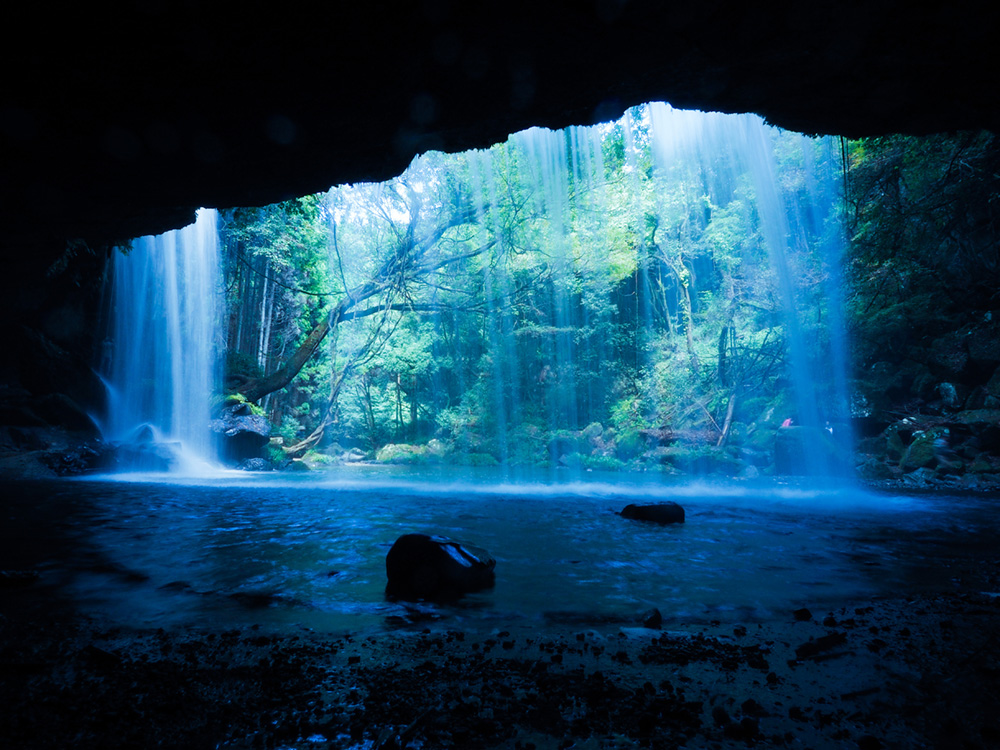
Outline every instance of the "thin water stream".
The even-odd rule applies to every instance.
[[[668,624],[760,621],[804,606],[820,613],[866,597],[954,587],[956,556],[972,568],[998,536],[989,498],[878,496],[847,489],[784,485],[671,485],[639,479],[564,483],[537,477],[514,483],[484,474],[443,475],[356,467],[318,477],[234,473],[211,479],[159,481],[150,476],[130,475],[100,480],[8,484],[0,557],[2,569],[37,569],[38,583],[7,598],[7,606],[35,614],[58,608],[133,626],[304,626],[328,632],[369,631],[435,618],[466,629],[572,623],[584,626],[634,624],[644,610],[657,606]],[[406,605],[385,599],[384,557],[395,538],[412,530],[439,533],[485,546],[497,559],[497,587],[449,605]],[[662,527],[624,520],[615,513],[627,503],[674,499],[687,508],[687,524]]]

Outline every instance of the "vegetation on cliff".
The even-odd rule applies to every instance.
[[[287,455],[351,448],[400,460],[442,461],[442,451],[383,447],[426,444],[432,438],[464,462],[617,467],[626,464],[672,470],[702,466],[735,474],[752,469],[782,422],[797,415],[788,392],[788,333],[779,278],[772,265],[753,175],[736,151],[721,146],[687,158],[665,159],[655,152],[649,108],[640,108],[612,126],[527,132],[487,151],[422,156],[398,179],[385,184],[351,186],[265,208],[228,211],[224,233],[229,302],[227,386],[262,404],[281,434]],[[776,199],[796,238],[787,261],[797,271],[803,334],[813,361],[829,358],[825,250],[840,239],[829,195],[817,214],[815,190],[840,168],[829,143],[771,129],[769,133],[780,176]],[[828,381],[819,385],[823,403],[834,403]],[[823,419],[844,423],[848,415],[830,409]]]

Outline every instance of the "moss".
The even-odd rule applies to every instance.
[[[615,441],[615,447],[618,458],[623,461],[628,461],[637,457],[645,450],[645,441],[637,430],[624,430],[618,436]]]
[[[467,465],[475,467],[487,467],[498,466],[499,464],[496,458],[489,454],[483,453],[469,453],[466,460]]]
[[[612,456],[594,455],[590,456],[585,456],[582,461],[582,467],[589,470],[606,471],[622,471],[625,467],[624,462]]]

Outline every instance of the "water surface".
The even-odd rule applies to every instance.
[[[490,473],[435,474],[377,467],[359,467],[317,476],[235,473],[181,480],[149,475],[7,484],[0,564],[4,569],[34,569],[41,573],[37,585],[6,594],[6,606],[28,611],[59,607],[135,626],[303,626],[331,632],[365,631],[433,619],[468,628],[568,622],[590,625],[633,622],[646,609],[658,607],[668,623],[753,622],[806,606],[819,613],[864,597],[955,586],[955,556],[974,567],[977,557],[990,556],[997,536],[990,498],[885,495],[805,484],[669,484],[658,478],[596,477],[567,482],[548,476],[512,482]],[[385,554],[398,535],[414,531],[443,534],[487,548],[497,559],[497,586],[451,605],[406,605],[385,600]],[[623,519],[615,514],[629,502],[679,501],[687,510],[686,524],[661,527]]]

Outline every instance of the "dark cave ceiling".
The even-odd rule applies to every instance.
[[[988,128],[1000,126],[1000,45],[996,44],[998,8],[957,1],[941,7],[891,1],[794,3],[778,0],[739,4],[600,0],[593,2],[475,4],[454,2],[368,3],[227,4],[226,9],[206,10],[203,3],[131,3],[57,10],[47,5],[8,12],[0,122],[1,181],[5,255],[79,238],[94,244],[154,233],[186,223],[197,206],[259,205],[349,182],[386,178],[398,174],[420,151],[485,147],[531,125],[558,127],[616,118],[630,105],[660,99],[679,107],[730,112],[756,112],[775,125],[805,132],[854,136]]]

